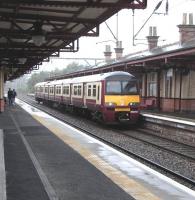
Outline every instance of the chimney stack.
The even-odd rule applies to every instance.
[[[116,44],[116,48],[113,49],[115,49],[116,59],[117,60],[121,59],[123,54],[123,49],[125,48],[122,48],[122,41],[117,41]]]
[[[106,63],[110,63],[111,62],[111,58],[112,54],[110,45],[106,45],[105,47],[105,51],[104,54]]]
[[[180,36],[180,43],[181,45],[185,43],[194,39],[195,39],[195,25],[193,23],[193,13],[188,13],[190,14],[184,13],[183,14],[183,18],[182,22],[184,22],[180,25],[178,25]],[[189,14],[188,22],[187,24],[187,17]]]
[[[157,36],[157,27],[153,26],[155,27],[149,27],[149,36],[146,37],[148,41],[148,46],[149,50],[151,50],[157,47],[158,41],[159,36]]]

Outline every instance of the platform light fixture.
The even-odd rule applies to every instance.
[[[25,64],[25,63],[27,60],[27,58],[18,58],[19,62],[19,63],[24,64]]]
[[[32,40],[33,42],[36,46],[40,46],[45,43],[45,35],[43,30],[42,29],[42,23],[40,21],[36,21],[33,26],[34,26],[34,32],[32,36]]]

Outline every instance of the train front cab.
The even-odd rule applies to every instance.
[[[139,117],[139,112],[140,98],[139,94],[138,83],[136,79],[133,76],[129,75],[122,75],[118,76],[115,76],[107,78],[104,82],[104,106],[103,117],[105,122],[109,123],[116,122],[120,122],[118,123],[124,122],[132,124],[136,123]]]

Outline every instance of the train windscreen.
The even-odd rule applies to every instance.
[[[133,80],[129,81],[124,80],[122,81],[118,81],[115,80],[111,81],[107,81],[106,84],[106,94],[109,95],[133,95],[138,94],[138,92],[137,81]]]

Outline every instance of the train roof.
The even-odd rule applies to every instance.
[[[35,87],[43,85],[49,86],[50,85],[57,85],[64,84],[77,83],[90,82],[94,82],[103,80],[107,79],[111,77],[118,76],[128,76],[129,78],[133,78],[135,77],[131,74],[127,72],[121,71],[114,71],[116,72],[111,72],[98,74],[90,75],[87,76],[77,77],[69,79],[56,80],[52,81],[46,82],[37,83],[35,86]]]
[[[48,82],[40,82],[36,84],[35,83],[35,87],[36,87],[46,84]]]
[[[98,74],[85,76],[81,77],[77,77],[72,79],[72,83],[87,82],[92,82],[104,80],[110,77],[117,76],[122,76],[135,77],[127,72],[119,71],[114,71],[116,72],[111,72]]]

